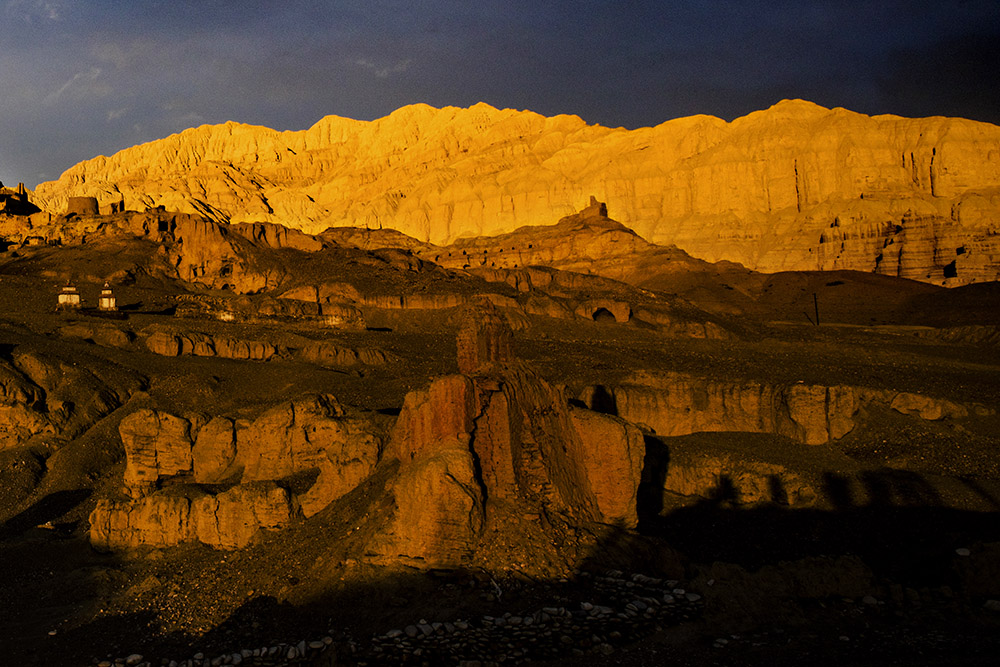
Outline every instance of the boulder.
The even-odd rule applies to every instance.
[[[386,526],[374,537],[369,550],[388,560],[404,555],[426,566],[455,566],[475,552],[484,527],[517,509],[522,514],[561,514],[582,521],[599,521],[633,528],[637,523],[636,499],[645,448],[640,430],[620,419],[570,407],[564,390],[550,385],[522,363],[509,359],[507,350],[496,344],[496,322],[483,326],[481,317],[460,331],[458,347],[462,366],[476,374],[448,376],[434,380],[428,388],[407,394],[386,451],[401,462],[399,477],[391,489],[395,507]],[[503,335],[509,341],[509,327]]]
[[[192,499],[184,495],[159,493],[128,501],[100,499],[89,516],[91,545],[98,550],[110,550],[143,546],[161,547],[174,545],[193,539],[195,534],[190,519]]]
[[[382,440],[376,428],[364,418],[347,416],[335,397],[328,395],[307,395],[266,411],[250,423],[219,416],[209,419],[196,415],[185,418],[145,407],[123,418],[119,429],[126,455],[124,482],[132,501],[103,501],[92,516],[92,535],[97,545],[109,548],[146,544],[165,545],[194,540],[224,548],[243,547],[258,528],[278,528],[300,513],[310,517],[359,484],[372,472],[380,457]],[[308,487],[293,494],[290,490],[311,477]],[[215,495],[205,490],[221,486],[229,486]],[[168,535],[151,535],[162,525]]]
[[[475,403],[474,387],[471,380],[464,376],[456,375],[435,379],[427,389],[409,392],[405,397],[403,406],[395,424],[390,439],[389,454],[405,463],[428,451],[432,452],[437,442],[449,442],[472,431],[474,417],[477,411]]]
[[[380,457],[382,440],[368,421],[362,418],[346,417],[343,409],[332,395],[308,395],[266,411],[245,429],[238,431],[235,465],[242,470],[242,482],[247,482],[285,479],[297,474],[312,471],[317,473],[315,483],[299,498],[305,515],[310,516],[355,487],[372,472]]]

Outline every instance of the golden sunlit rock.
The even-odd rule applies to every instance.
[[[427,242],[443,245],[465,237],[501,234],[525,225],[546,225],[575,211],[591,194],[607,204],[616,219],[649,241],[673,245],[707,261],[730,260],[760,271],[856,269],[951,285],[997,279],[997,220],[1000,201],[1000,127],[956,118],[871,117],[838,108],[830,110],[802,100],[787,100],[729,123],[711,116],[686,117],[631,131],[588,125],[575,116],[546,117],[527,111],[499,110],[482,103],[467,109],[409,105],[380,120],[364,122],[329,116],[305,131],[283,132],[235,123],[197,128],[75,165],[55,181],[41,184],[34,195],[42,209],[62,212],[70,197],[97,196],[105,209],[123,200],[128,210],[159,206],[233,223],[275,222],[314,234],[332,226],[391,228]]]

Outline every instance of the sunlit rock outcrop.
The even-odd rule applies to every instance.
[[[580,398],[590,409],[615,415],[644,426],[659,436],[678,436],[701,432],[727,432],[766,433],[784,436],[806,445],[820,445],[842,438],[856,428],[861,410],[877,406],[890,408],[899,413],[929,420],[967,417],[970,413],[990,414],[990,409],[980,404],[961,405],[949,400],[920,394],[842,385],[828,386],[799,383],[787,385],[745,380],[736,381],[675,373],[661,374],[638,372],[629,381],[612,387],[594,386],[585,388]]]
[[[145,546],[167,546],[196,540],[219,548],[238,548],[246,545],[260,529],[279,529],[297,517],[313,515],[366,479],[378,462],[382,439],[369,421],[347,415],[332,395],[309,395],[271,408],[252,421],[197,415],[178,416],[154,409],[140,409],[124,418],[118,428],[125,451],[124,498],[102,498],[90,516],[90,539],[97,548],[109,549]],[[298,475],[309,481],[299,490],[291,481]]]
[[[643,436],[635,426],[615,417],[570,407],[564,389],[552,386],[510,354],[510,329],[488,301],[469,310],[458,337],[459,364],[463,374],[438,378],[425,389],[408,393],[386,452],[400,461],[400,473],[391,490],[395,508],[388,523],[369,548],[381,558],[437,566],[452,566],[471,561],[488,525],[500,523],[505,515],[563,515],[577,522],[599,521],[633,528],[637,521],[636,501],[644,450]]]

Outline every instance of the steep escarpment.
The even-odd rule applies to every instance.
[[[70,195],[94,195],[105,205],[123,200],[129,210],[161,205],[227,222],[273,222],[314,233],[335,225],[396,229],[421,240],[441,244],[463,237],[501,234],[525,225],[546,225],[571,212],[591,194],[608,203],[622,223],[652,242],[674,245],[705,261],[731,260],[757,270],[857,269],[933,282],[961,283],[997,279],[996,225],[1000,179],[1000,129],[993,125],[952,118],[873,117],[798,101],[785,101],[729,123],[707,115],[683,118],[632,131],[592,126],[573,116],[548,117],[480,104],[468,109],[409,106],[370,123],[329,116],[303,132],[284,132],[232,123],[194,128],[168,138],[81,163],[54,182],[40,184],[35,197],[49,211],[63,211]]]

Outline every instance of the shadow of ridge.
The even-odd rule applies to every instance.
[[[156,633],[159,625],[155,612],[142,612],[100,618],[81,626],[46,636],[43,645],[33,645],[30,637],[21,637],[19,641],[5,641],[4,660],[11,659],[10,664],[43,667],[79,665],[91,664],[92,660],[123,658],[133,653],[128,643],[130,633],[149,636]],[[189,636],[185,641],[189,644],[192,640]]]
[[[21,535],[28,530],[37,526],[48,523],[64,515],[88,498],[93,491],[87,489],[57,491],[47,495],[20,513],[12,517],[0,527],[0,539],[7,539]]]
[[[350,639],[366,646],[373,635],[407,627],[424,618],[431,623],[533,612],[547,606],[579,609],[582,602],[605,604],[605,592],[589,577],[580,575],[563,582],[558,575],[534,580],[506,568],[487,572],[481,569],[421,570],[360,564],[346,565],[345,556],[362,559],[361,550],[346,552],[338,546],[372,508],[380,512],[379,498],[393,471],[386,469],[357,489],[341,504],[234,553],[199,547],[164,549],[134,574],[138,591],[154,572],[158,580],[137,594],[134,604],[146,607],[135,614],[101,618],[59,636],[56,644],[40,633],[17,648],[16,655],[30,665],[32,656],[121,657],[140,652],[149,659],[186,659],[200,651],[210,658],[246,649],[333,637],[341,655],[348,655]],[[750,568],[817,555],[857,554],[877,575],[904,584],[952,583],[954,546],[968,546],[970,540],[997,539],[1000,529],[993,514],[956,511],[944,507],[852,506],[831,510],[797,509],[771,505],[742,508],[732,490],[646,521],[641,534],[612,526],[577,525],[576,532],[589,538],[581,541],[577,568],[600,573],[612,569],[682,580],[697,570],[691,564],[725,561]],[[668,460],[654,437],[647,442],[647,454],[665,470]],[[641,639],[652,627],[643,625],[621,639],[622,644]],[[162,630],[181,621],[198,633]],[[429,652],[423,658],[433,664],[443,664],[447,657]],[[735,489],[733,479],[720,479],[720,490]],[[175,580],[170,577],[186,568],[186,577]],[[64,664],[55,659],[37,664]]]
[[[187,597],[166,595],[174,582],[165,579],[162,590],[148,591],[152,609],[139,613],[100,619],[59,636],[58,641],[18,650],[17,655],[29,660],[32,655],[53,656],[48,646],[81,658],[123,657],[138,652],[155,662],[161,658],[183,660],[200,651],[210,658],[239,651],[333,637],[335,650],[303,664],[327,664],[335,653],[351,664],[349,642],[370,648],[370,638],[426,620],[430,623],[481,619],[485,614],[498,618],[507,612],[526,614],[550,606],[579,609],[582,602],[620,607],[622,602],[610,602],[592,577],[530,579],[513,571],[486,571],[479,569],[419,570],[402,567],[387,568],[364,564],[345,569],[333,562],[318,580],[316,562],[333,540],[324,545],[296,539],[293,531],[287,544],[271,539],[269,548],[281,548],[292,554],[308,550],[307,558],[254,558],[264,544],[239,552],[200,551],[211,556],[200,566],[204,574],[227,569],[226,582],[218,584],[250,596],[233,607],[227,617],[197,636],[184,632],[162,630],[165,618],[188,618],[175,606]],[[836,541],[861,525],[885,530],[884,518],[868,508],[837,512],[767,507],[748,509],[730,507],[714,500],[662,516],[663,539],[612,526],[588,525],[580,529],[596,538],[580,555],[578,570],[601,573],[612,570],[683,580],[695,570],[685,561],[704,562],[719,560],[752,566],[755,557],[766,563],[805,557],[814,547],[813,534]],[[927,513],[903,507],[909,519],[875,546],[903,550],[898,556],[915,547],[913,540],[891,543],[928,518]],[[654,631],[652,622],[628,631],[617,646],[639,641]],[[444,649],[427,649],[422,657],[432,664],[452,664]],[[981,517],[967,525],[981,536],[995,529]],[[833,553],[865,551],[856,546],[872,536],[869,532]],[[925,508],[943,514],[931,524],[954,522],[956,513],[940,508]],[[559,652],[531,658],[545,660],[565,657],[565,647],[555,647]],[[746,551],[756,541],[767,546],[756,554]],[[858,554],[878,571],[867,552]],[[160,556],[159,572],[170,572]],[[631,600],[638,594],[629,588],[624,593]],[[965,527],[958,526],[955,534],[964,534]],[[816,525],[812,534],[802,527]],[[255,563],[267,564],[254,572]]]
[[[719,475],[717,486],[707,497],[657,516],[644,516],[639,530],[643,535],[662,539],[694,562],[706,563],[722,561],[753,569],[782,562],[820,556],[857,555],[871,568],[876,577],[915,587],[960,584],[953,562],[956,548],[1000,540],[1000,522],[994,512],[956,509],[943,506],[941,498],[920,475],[905,471],[866,471],[859,477],[869,499],[865,505],[856,504],[852,481],[834,473],[824,474],[822,491],[833,509],[793,508],[775,501],[788,495],[779,481],[769,480],[773,502],[740,506],[738,489],[729,475]]]

